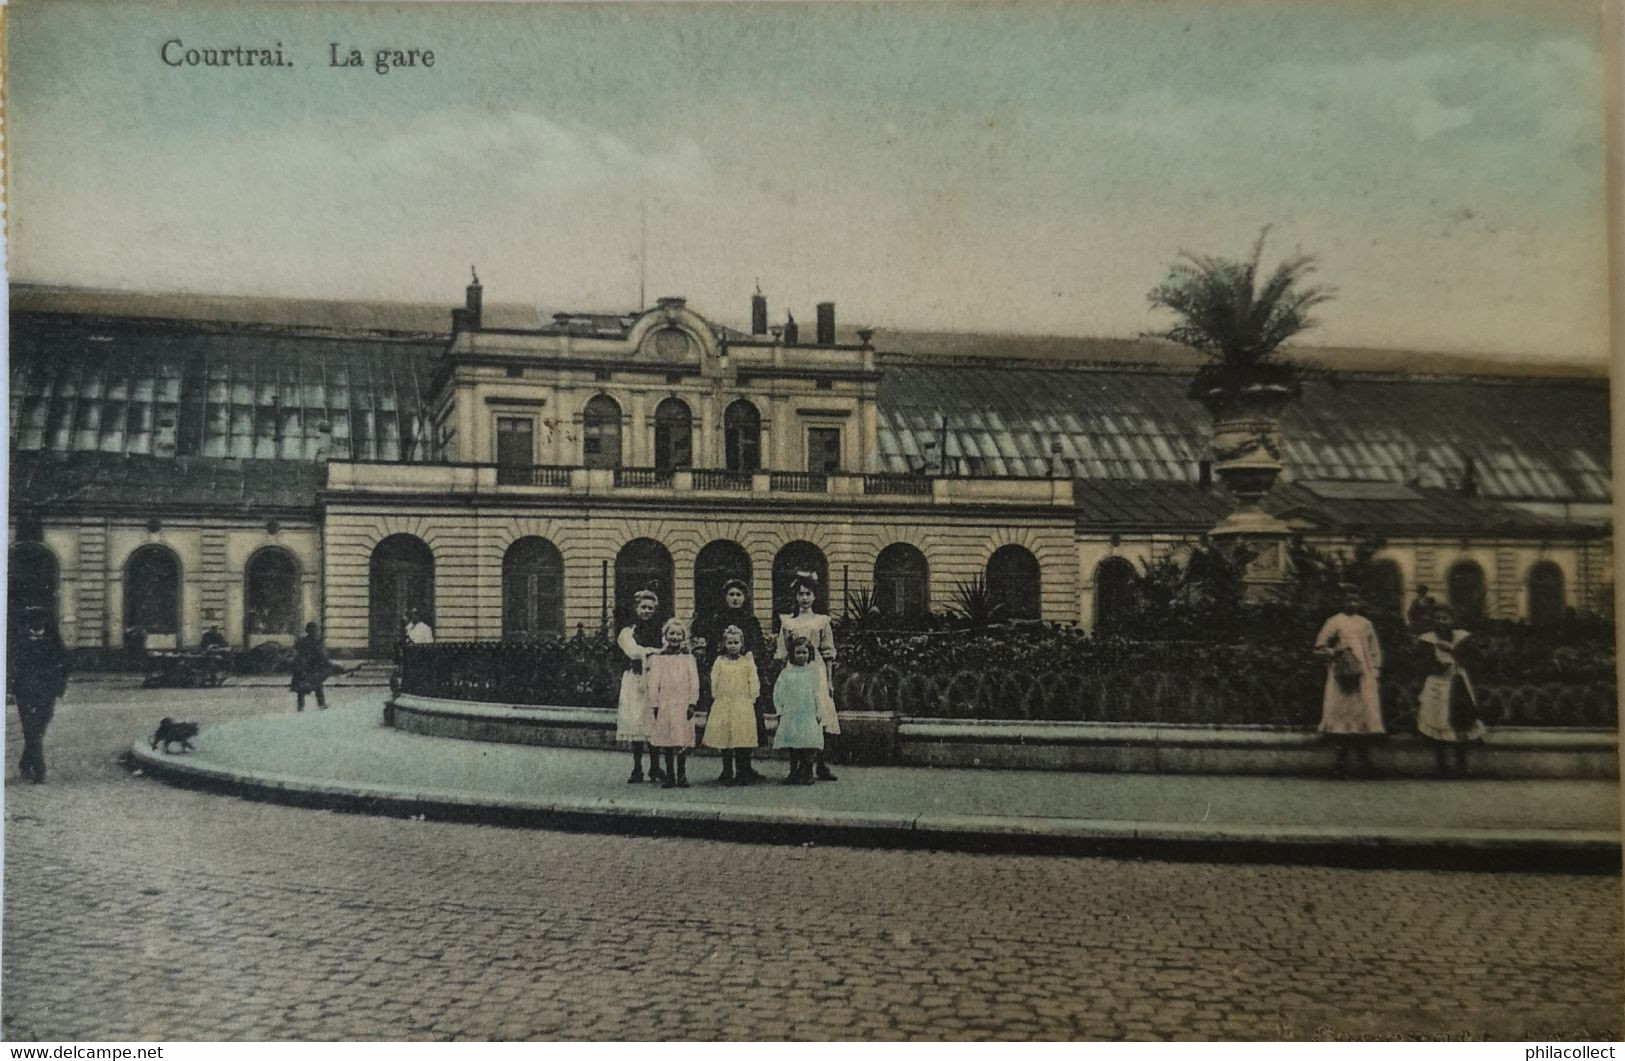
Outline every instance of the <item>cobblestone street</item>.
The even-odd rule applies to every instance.
[[[1257,1038],[1378,1035],[1572,1039],[1618,1036],[1621,1005],[1621,898],[1619,878],[1191,864],[754,845],[560,833],[338,815],[183,791],[125,773],[116,756],[165,713],[206,723],[292,708],[287,692],[270,688],[164,693],[85,683],[74,685],[48,737],[49,784],[19,783],[8,750],[5,795],[4,1038],[14,1040],[621,1038]],[[7,719],[8,749],[19,746],[14,712]]]

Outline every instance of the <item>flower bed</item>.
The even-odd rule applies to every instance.
[[[1032,623],[977,629],[842,631],[835,694],[842,710],[888,712],[915,717],[1311,727],[1318,723],[1325,667],[1300,639],[1289,646],[1258,642],[1151,641],[1087,636],[1071,628]],[[448,642],[404,648],[402,691],[426,696],[512,704],[610,708],[617,702],[623,660],[608,638],[581,636],[536,642]],[[1618,726],[1612,648],[1597,643],[1563,644],[1559,636],[1514,629],[1487,629],[1463,655],[1476,680],[1487,724],[1494,725],[1597,727]],[[1431,650],[1400,634],[1388,638],[1383,679],[1384,715],[1391,730],[1411,727],[1418,690],[1431,665]],[[764,681],[771,683],[781,664],[763,661]]]

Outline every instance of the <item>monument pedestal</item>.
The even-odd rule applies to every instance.
[[[1268,601],[1283,598],[1290,578],[1289,543],[1292,532],[1286,524],[1252,504],[1240,507],[1222,520],[1210,532],[1210,539],[1218,550],[1234,560],[1243,555],[1247,558],[1242,574],[1245,599],[1249,601]]]

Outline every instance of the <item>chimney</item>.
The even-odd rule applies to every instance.
[[[1478,497],[1479,491],[1476,464],[1473,457],[1469,456],[1465,458],[1464,473],[1461,494],[1467,497]]]
[[[757,336],[768,334],[767,300],[758,286],[751,300],[751,334]]]
[[[835,304],[831,302],[817,303],[816,339],[819,346],[835,346]]]
[[[452,310],[453,332],[465,330],[478,331],[481,327],[482,305],[482,288],[475,269],[471,266],[471,282],[466,289],[465,308]]]
[[[798,342],[798,326],[792,314],[787,312],[787,320],[784,326],[784,332],[783,341],[785,346],[795,346]]]

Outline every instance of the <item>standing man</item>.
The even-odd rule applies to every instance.
[[[1407,627],[1412,634],[1419,636],[1432,630],[1434,626],[1434,616],[1439,604],[1429,595],[1428,586],[1419,583],[1416,588],[1417,598],[1410,606],[1406,614]]]
[[[44,782],[46,776],[43,743],[47,728],[53,716],[55,701],[66,692],[68,661],[65,648],[45,609],[37,606],[25,610],[21,631],[11,643],[7,668],[7,675],[16,700],[23,734],[24,746],[19,765],[21,775],[36,784]]]
[[[332,664],[326,655],[317,624],[312,622],[307,624],[304,635],[296,640],[293,650],[294,654],[292,679],[290,685],[297,698],[296,710],[303,711],[307,694],[314,693],[318,708],[326,709],[323,684],[332,671]]]
[[[431,625],[426,622],[420,610],[414,609],[409,613],[405,634],[408,642],[414,644],[432,644],[434,640],[434,631]]]

